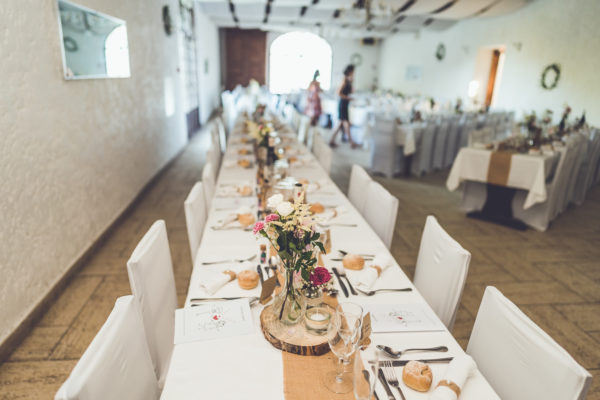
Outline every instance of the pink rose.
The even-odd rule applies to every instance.
[[[274,221],[279,220],[279,216],[278,215],[273,213],[273,214],[268,215],[265,219],[265,222],[270,222]]]
[[[265,225],[266,224],[262,221],[257,221],[259,222],[256,222],[253,228],[253,233],[256,234],[264,229]]]
[[[313,285],[318,286],[323,285],[330,281],[331,277],[331,276],[327,269],[323,267],[319,266],[314,269],[310,276],[310,280]]]

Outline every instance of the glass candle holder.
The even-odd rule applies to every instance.
[[[321,304],[321,305],[309,308],[306,310],[304,322],[306,328],[309,333],[321,336],[326,334],[329,323],[333,313],[333,309],[325,304]]]

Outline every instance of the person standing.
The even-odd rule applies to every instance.
[[[314,74],[313,79],[310,84],[308,88],[308,92],[307,105],[305,110],[305,114],[310,118],[310,126],[316,126],[319,120],[322,111],[321,107],[321,103],[320,94],[321,90],[319,81],[317,80],[320,75],[319,70],[316,70]]]
[[[337,91],[339,98],[338,108],[339,114],[339,121],[337,126],[332,135],[329,145],[332,147],[338,147],[334,140],[341,129],[347,136],[353,149],[359,146],[352,139],[349,120],[349,106],[351,99],[351,95],[353,91],[352,85],[355,66],[351,64],[344,69],[344,79]]]

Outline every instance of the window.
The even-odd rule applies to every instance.
[[[271,92],[280,94],[292,92],[307,88],[311,81],[316,70],[320,72],[319,81],[323,90],[329,90],[331,84],[332,50],[326,40],[314,34],[306,32],[291,32],[282,35],[275,39],[270,47],[269,60],[269,84]]]

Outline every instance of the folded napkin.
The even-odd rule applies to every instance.
[[[476,364],[472,358],[468,355],[464,354],[465,355],[456,356],[449,364],[444,377],[438,384],[430,397],[430,400],[455,400],[459,398],[462,389],[467,380],[477,368]]]
[[[323,213],[319,214],[317,214],[316,218],[318,222],[322,222],[324,223],[329,222],[335,218],[347,212],[348,210],[346,207],[342,206],[338,206],[338,207],[326,209]]]
[[[208,294],[213,295],[222,287],[229,282],[235,279],[235,272],[230,271],[216,272],[206,272],[202,279],[200,285]]]
[[[362,270],[355,273],[349,278],[355,285],[364,290],[370,290],[377,280],[380,275],[392,264],[390,257],[386,255],[382,256],[376,256],[371,263]]]
[[[316,182],[311,182],[306,185],[306,192],[309,193],[315,192],[321,189],[326,186],[328,182],[327,181],[326,179],[321,179]]]
[[[243,183],[232,185],[226,185],[217,187],[216,196],[221,197],[238,197],[236,196],[246,197],[251,196],[254,192],[252,186],[249,182],[243,182]]]

